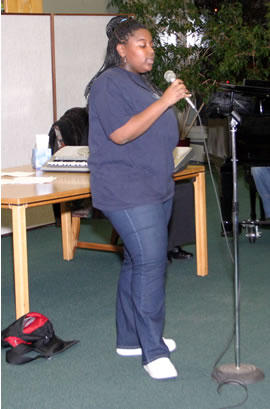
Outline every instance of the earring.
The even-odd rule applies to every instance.
[[[127,62],[126,56],[123,56],[122,59],[122,65],[125,65]]]

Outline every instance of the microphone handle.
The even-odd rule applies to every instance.
[[[190,106],[193,110],[195,110],[196,113],[197,111],[197,110],[195,106],[192,101],[191,101],[189,97],[186,97],[185,99],[186,101]],[[169,81],[172,83],[176,80],[176,76],[175,78],[173,78]]]
[[[186,97],[185,99],[187,102],[191,107],[192,109],[193,107],[193,111],[194,109],[197,113],[197,110],[195,106],[192,101],[191,101],[189,97]]]

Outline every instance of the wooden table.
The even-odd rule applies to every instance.
[[[112,251],[119,251],[119,246],[113,246],[109,244],[87,243],[78,241],[80,222],[78,217],[73,217],[69,208],[66,203],[72,201],[91,197],[89,178],[89,173],[43,172],[33,170],[31,166],[22,166],[17,168],[7,169],[3,171],[31,171],[35,172],[36,176],[53,176],[56,178],[52,183],[46,184],[27,184],[23,185],[17,184],[10,184],[2,185],[1,207],[10,209],[12,213],[14,270],[15,293],[16,319],[30,311],[29,296],[28,265],[26,223],[26,208],[42,206],[57,203],[61,203],[61,220],[62,234],[63,256],[64,260],[71,260],[74,256],[77,247],[81,247],[99,250]],[[204,166],[189,166],[184,170],[174,175],[175,180],[194,179],[195,209],[196,244],[197,276],[206,276],[208,273],[206,210],[205,181],[205,170]]]

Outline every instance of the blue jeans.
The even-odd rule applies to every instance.
[[[251,170],[256,186],[258,192],[262,200],[266,217],[266,218],[270,218],[270,167],[252,167]]]
[[[142,348],[142,361],[144,365],[161,357],[169,357],[169,351],[162,338],[165,318],[165,274],[167,263],[168,229],[168,224],[171,214],[173,198],[163,203],[136,207],[119,211],[103,211],[123,240],[124,246],[124,257],[120,274],[118,286],[116,310],[117,348]]]

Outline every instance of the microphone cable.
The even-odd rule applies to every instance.
[[[234,257],[231,250],[229,242],[227,233],[225,227],[222,215],[222,212],[220,202],[217,191],[216,185],[213,174],[212,167],[210,160],[208,149],[205,139],[203,135],[203,127],[200,115],[198,111],[196,111],[196,114],[199,121],[200,127],[200,131],[204,146],[205,153],[206,155],[209,172],[214,192],[218,209],[220,221],[222,226],[222,229],[229,254],[233,264],[234,264]]]

